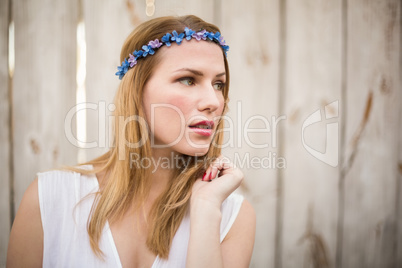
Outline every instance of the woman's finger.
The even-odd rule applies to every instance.
[[[211,171],[212,167],[210,166],[209,166],[204,173],[202,179],[202,181],[210,181]]]
[[[212,168],[211,173],[212,171],[211,178],[211,179],[215,178],[218,174],[219,171],[219,176],[221,176],[227,173],[227,171],[235,169],[233,164],[228,157],[220,156],[211,164]]]
[[[218,172],[218,167],[216,166],[211,166],[211,176],[210,174],[209,180],[211,180],[215,178]]]
[[[236,169],[234,165],[230,160],[230,159],[226,157],[221,155],[212,162],[205,172],[202,179],[204,181],[210,181],[216,178],[219,172],[219,177],[228,173],[232,172]]]

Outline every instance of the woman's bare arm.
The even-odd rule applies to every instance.
[[[28,188],[24,195],[14,221],[10,236],[7,255],[7,268],[20,267],[42,267],[43,247],[43,233],[39,203],[38,188],[38,179],[35,179]]]
[[[220,243],[221,204],[241,183],[244,177],[243,173],[232,164],[222,157],[214,162],[212,167],[208,168],[204,177],[209,178],[214,178],[220,170],[218,178],[206,181],[197,180],[194,185],[190,205],[190,236],[187,255],[186,267],[197,268],[197,267],[220,268],[224,267],[237,268],[249,267],[254,244],[256,219],[254,210],[248,201],[244,200],[234,223],[222,243]]]
[[[256,215],[254,209],[248,201],[244,200],[238,215],[234,223],[223,241],[221,245],[222,255],[224,267],[249,267],[253,251],[254,244],[255,240],[256,220]]]
[[[220,267],[243,268],[249,267],[254,245],[255,235],[256,218],[254,210],[250,203],[246,200],[244,200],[238,215],[234,223],[222,243],[220,243],[220,230],[221,214],[219,208],[215,208],[209,204],[201,200],[197,201],[193,202],[191,210],[191,225],[187,264],[186,267],[206,267],[211,268]]]

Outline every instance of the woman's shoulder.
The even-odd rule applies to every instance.
[[[7,256],[7,267],[15,267],[42,266],[42,259],[43,235],[38,196],[38,179],[35,179],[29,186],[24,195],[18,210],[11,230]]]
[[[54,169],[37,173],[37,178],[40,180],[51,179],[55,180],[59,179],[74,178],[82,175],[81,171],[88,172],[86,171],[91,170],[93,169],[92,165],[80,165],[82,166],[67,167],[59,169]]]
[[[93,169],[91,165],[84,166],[79,166],[71,168],[58,169],[47,171],[37,173],[39,192],[42,187],[48,188],[46,187],[60,187],[67,188],[81,186],[85,185],[96,186],[97,184],[96,176],[93,174],[88,175],[80,172],[80,170],[88,172],[86,171]]]
[[[80,168],[88,170],[92,168],[88,165],[70,170],[65,169],[61,170],[54,170],[37,173],[38,181],[38,191],[39,201],[42,211],[47,210],[56,206],[60,207],[64,205],[69,206],[76,203],[79,200],[87,196],[88,194],[97,192],[99,188],[96,176],[93,174],[86,175],[78,172]],[[55,200],[59,200],[59,202],[54,202]]]

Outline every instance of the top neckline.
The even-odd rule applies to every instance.
[[[119,268],[123,268],[118,252],[109,223],[109,222],[107,219],[104,228],[106,232],[106,234],[109,240],[109,242],[112,248],[114,255],[115,258]],[[100,187],[98,179],[95,173],[91,175],[90,175],[94,180],[96,188],[97,193],[100,189]],[[152,268],[156,268],[156,264],[159,262],[159,255],[157,255],[151,267]],[[91,165],[87,165],[91,168],[89,169],[93,169],[93,166]]]

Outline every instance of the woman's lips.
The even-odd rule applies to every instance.
[[[200,121],[189,126],[193,131],[193,132],[203,136],[210,136],[213,134],[214,122],[212,121]]]
[[[213,129],[214,125],[214,121],[210,121],[204,120],[205,121],[201,121],[191,124],[190,127],[200,127],[204,128]]]
[[[193,127],[189,127],[193,130],[193,132],[203,136],[211,136],[213,132],[213,130],[211,129],[205,129]]]

